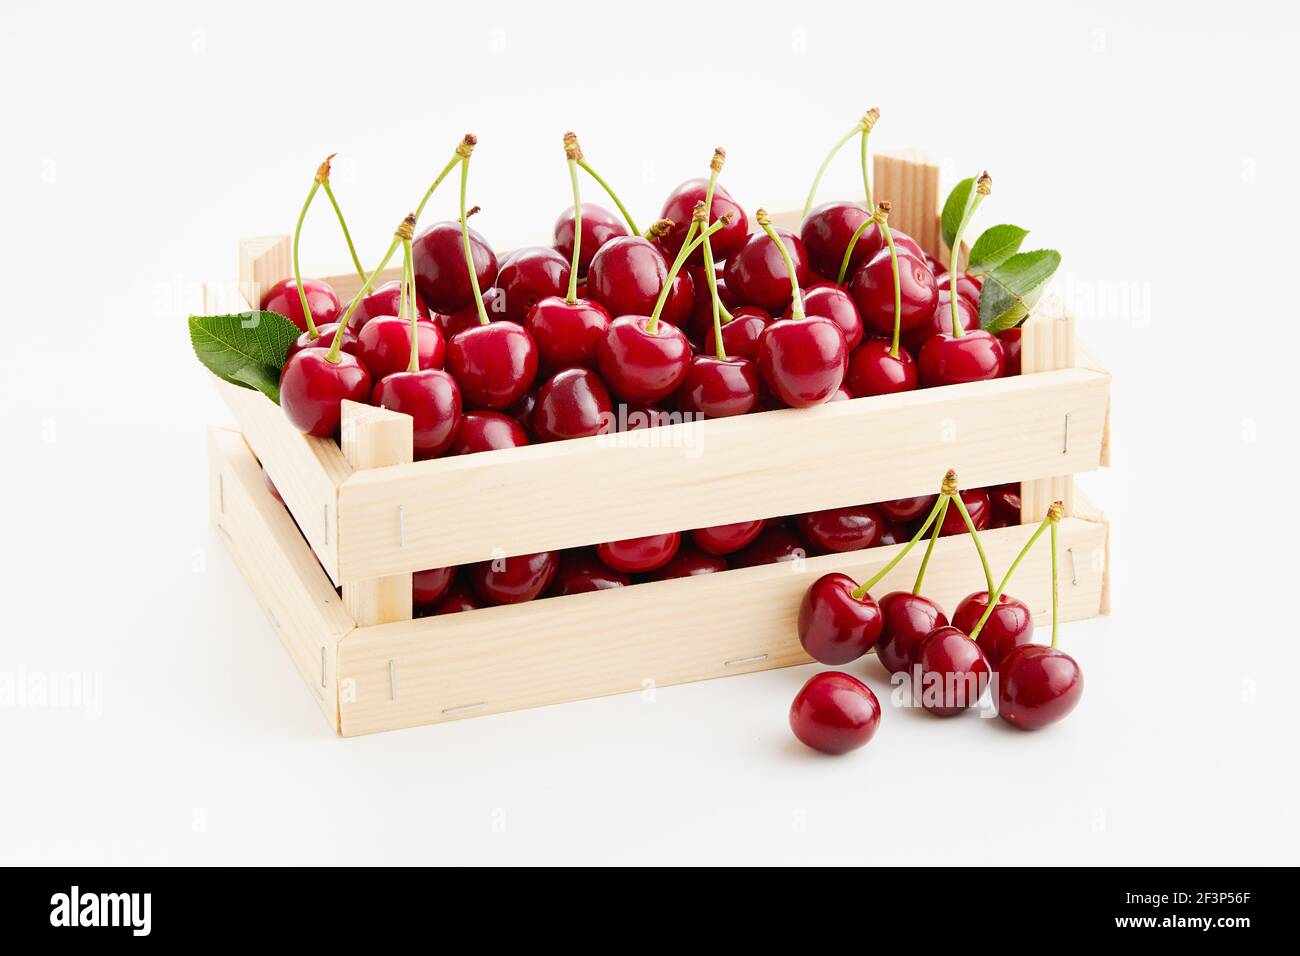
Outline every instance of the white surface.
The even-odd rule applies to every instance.
[[[595,4],[566,18],[557,4],[465,5],[461,12],[410,5],[306,5],[294,14],[251,4],[143,4],[129,17],[102,5],[6,3],[1,17],[0,259],[6,270],[1,674],[87,672],[103,677],[102,713],[0,706],[0,861],[53,863],[418,862],[1296,862],[1295,615],[1295,291],[1295,163],[1296,15],[1273,4],[1195,5],[1167,16],[1149,4],[875,7],[823,3],[661,4],[630,17],[624,4]],[[921,146],[948,163],[946,185],[987,165],[996,184],[980,222],[1017,221],[1065,254],[1060,286],[1077,305],[1085,337],[1115,370],[1114,470],[1086,482],[1114,519],[1115,616],[1066,628],[1064,647],[1081,659],[1088,685],[1081,709],[1054,730],[1027,736],[973,716],[947,721],[890,709],[870,747],[842,760],[818,758],[791,740],[785,709],[812,667],[660,690],[654,703],[632,695],[345,741],[333,739],[206,519],[205,427],[226,417],[188,349],[183,319],[201,280],[233,277],[240,236],[289,231],[316,162],[337,149],[337,191],[369,260],[467,128],[481,136],[472,183],[485,235],[544,238],[567,197],[559,134],[575,128],[591,158],[646,221],[675,182],[703,171],[715,143],[728,147],[727,185],[747,208],[797,203],[825,148],[871,104],[883,108],[875,148]],[[324,205],[304,238],[304,263],[333,268],[346,260]],[[858,169],[849,150],[828,173],[823,195],[855,192]],[[849,667],[884,690],[875,664]],[[436,198],[432,217],[452,209],[450,191]]]

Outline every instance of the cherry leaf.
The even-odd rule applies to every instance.
[[[981,328],[994,333],[1014,327],[1026,317],[1047,283],[1060,265],[1060,253],[1054,250],[1042,249],[1016,254],[1008,258],[995,269],[984,276],[979,307]]]
[[[954,188],[945,201],[941,216],[941,231],[943,240],[946,246],[951,249],[963,216],[975,185],[975,177],[961,180]]]
[[[189,316],[189,327],[191,343],[198,360],[220,378],[235,385],[256,389],[278,403],[278,378],[289,348],[301,332],[296,325],[283,315],[269,310],[259,310],[240,314],[207,316]]]
[[[983,232],[971,247],[968,257],[967,272],[980,274],[992,271],[1019,251],[1021,245],[1028,234],[1028,230],[1009,224],[994,225]]]

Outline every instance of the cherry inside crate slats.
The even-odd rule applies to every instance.
[[[239,429],[213,428],[210,437],[212,518],[334,731],[348,736],[803,663],[795,622],[800,598],[811,582],[833,570],[865,580],[901,548],[895,545],[412,620],[411,572],[526,553],[933,493],[947,468],[956,469],[963,489],[1021,481],[1023,524],[980,533],[993,568],[1006,568],[1054,501],[1063,500],[1061,618],[1070,622],[1108,612],[1108,528],[1099,510],[1076,488],[1073,475],[1108,464],[1110,374],[1076,339],[1073,320],[1054,297],[1040,301],[1022,327],[1021,376],[581,439],[413,462],[409,416],[345,402],[340,442],[302,435],[262,394],[216,381]],[[940,258],[938,168],[912,154],[875,157],[876,193],[893,201],[891,221]],[[240,282],[206,287],[208,313],[246,312],[268,286],[290,274],[289,237],[248,240],[240,246]],[[965,534],[939,538],[926,580],[928,595],[948,609],[984,583],[978,557]],[[1040,621],[1050,614],[1051,578],[1046,560],[1022,564],[1014,588]],[[924,550],[917,548],[879,584],[878,593],[909,588]],[[360,288],[354,273],[327,278],[345,301]],[[773,215],[775,224],[798,230],[799,213]],[[284,505],[265,487],[259,461],[275,483]]]

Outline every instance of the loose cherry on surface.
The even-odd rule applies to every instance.
[[[1071,656],[1052,647],[1034,644],[1025,644],[1011,650],[998,667],[998,714],[1001,719],[1022,730],[1036,730],[1062,719],[1070,713],[1081,699],[1083,687],[1082,669]]]
[[[981,328],[961,335],[942,333],[931,336],[921,350],[917,361],[922,387],[933,387],[994,379],[1002,376],[1005,369],[1005,357],[1001,340]]]
[[[726,264],[724,274],[728,289],[746,303],[756,305],[774,314],[783,313],[792,300],[790,273],[786,265],[786,258],[778,244],[784,247],[794,268],[797,281],[801,287],[810,283],[811,273],[803,243],[797,236],[785,229],[774,229],[777,240],[762,232],[754,233]]]
[[[1019,646],[1031,643],[1034,631],[1032,614],[1027,604],[1002,592],[998,597],[996,606],[978,633],[976,640],[991,665],[996,669],[1009,652]],[[972,633],[988,606],[988,591],[979,591],[966,596],[955,608],[951,624],[966,634]]]
[[[729,561],[733,568],[743,568],[803,559],[809,555],[809,548],[800,536],[788,529],[777,525],[768,525],[746,546],[735,552]]]
[[[339,325],[338,321],[317,325],[317,335],[314,339],[309,332],[302,332],[298,337],[289,347],[286,354],[286,360],[294,354],[306,348],[317,347],[324,347],[328,348]],[[340,350],[357,354],[358,337],[351,327],[344,331]]]
[[[686,376],[677,392],[677,407],[680,412],[700,414],[707,418],[721,418],[747,414],[757,403],[760,387],[758,369],[752,361],[739,357],[718,358],[714,355],[702,354],[692,357]]]
[[[465,404],[471,408],[505,409],[514,404],[532,385],[538,371],[538,356],[536,344],[526,330],[515,322],[502,320],[475,326],[453,337],[447,347],[447,366],[461,386]]]
[[[892,336],[895,323],[895,303],[893,269],[888,249],[884,249],[853,273],[848,286],[866,333],[881,336]],[[931,318],[938,299],[938,292],[933,275],[923,259],[898,248],[899,286],[901,297],[900,327],[905,332]]]
[[[756,360],[758,355],[758,340],[763,330],[771,321],[770,315],[765,311],[753,306],[742,306],[731,310],[731,319],[722,324],[721,331],[724,350],[728,356]],[[704,353],[713,354],[717,352],[716,337],[711,325],[704,339],[702,349]]]
[[[857,348],[863,338],[863,327],[853,300],[843,288],[832,284],[823,283],[810,286],[801,293],[806,316],[827,318],[839,327],[850,351]],[[787,308],[782,318],[792,318],[792,308]]]
[[[474,303],[474,292],[469,279],[460,222],[445,221],[433,224],[414,238],[412,251],[416,288],[428,307],[438,313],[452,314]],[[496,280],[498,271],[497,257],[485,239],[473,229],[467,229],[479,289],[487,289]]]
[[[455,439],[461,421],[462,401],[460,391],[454,378],[444,370],[428,368],[415,371],[401,371],[388,374],[377,383],[370,398],[370,404],[410,415],[413,419],[413,443],[415,460],[424,460],[438,456],[449,449]],[[365,328],[374,326],[374,321]]]
[[[828,664],[844,664],[857,659],[870,650],[880,636],[883,624],[881,608],[871,596],[860,591],[857,582],[845,574],[834,572],[820,577],[811,585],[802,598],[798,614],[798,634],[804,650],[817,661]]]
[[[593,203],[581,202],[581,234],[579,260],[579,273],[585,276],[596,252],[608,241],[628,234],[628,229],[619,217],[602,206]],[[553,246],[564,258],[572,260],[575,231],[575,209],[571,205],[557,218],[553,231]]]
[[[286,316],[302,331],[308,331],[308,325],[302,306],[297,284],[293,278],[287,278],[274,283],[261,298],[260,309],[276,312]],[[306,295],[312,318],[316,325],[334,322],[339,318],[343,308],[340,299],[329,284],[321,280],[307,278],[302,280],[302,290]]]
[[[457,569],[452,567],[416,571],[412,574],[413,606],[416,613],[427,613],[433,611],[448,593],[455,578]]]
[[[940,607],[928,597],[907,591],[895,591],[885,595],[879,602],[882,619],[881,632],[875,646],[878,660],[892,674],[910,669],[917,646],[931,633],[937,629],[948,625],[948,619]]]
[[[551,296],[564,296],[569,281],[570,271],[569,261],[556,250],[544,247],[526,247],[511,254],[501,263],[496,278],[496,287],[501,290],[502,314],[507,320],[523,324],[530,310],[541,300]]]
[[[691,538],[696,547],[708,553],[718,555],[727,555],[739,550],[755,540],[765,527],[767,521],[758,519],[696,529],[690,532]]]
[[[356,344],[352,350],[364,362],[374,378],[378,379],[395,372],[407,370],[410,358],[412,325],[410,319],[393,315],[373,318],[356,334]],[[442,369],[446,356],[446,346],[441,331],[430,321],[416,320],[419,369]]]
[[[290,422],[302,432],[319,437],[329,437],[337,431],[341,417],[340,403],[344,400],[367,402],[371,387],[371,376],[364,364],[350,353],[339,351],[336,363],[326,358],[330,350],[324,347],[311,347],[296,353],[285,363],[280,376],[280,405]]]
[[[494,604],[515,604],[533,600],[545,591],[554,577],[558,562],[556,552],[543,552],[489,560],[468,566],[466,573],[467,580],[478,596]]]
[[[592,436],[612,432],[614,428],[613,406],[609,391],[596,373],[586,368],[569,368],[561,371],[545,382],[538,391],[535,404],[529,419],[529,431],[537,440],[545,442]]]
[[[845,385],[854,397],[866,397],[914,390],[918,387],[919,377],[916,364],[911,353],[901,346],[895,356],[890,340],[872,338],[862,343],[851,355],[845,378]]]
[[[1021,524],[1021,487],[1018,481],[987,488],[992,508],[990,527],[1016,526]]]
[[[681,542],[680,532],[652,535],[604,543],[596,545],[596,553],[600,560],[613,569],[630,573],[639,573],[653,571],[667,564],[677,552]]]
[[[661,220],[669,220],[675,224],[658,241],[669,259],[676,256],[685,240],[695,205],[705,199],[709,184],[709,179],[700,178],[686,181],[674,189],[665,202],[660,215]],[[714,183],[711,208],[706,209],[707,220],[711,222],[729,212],[733,217],[728,225],[710,238],[714,262],[720,262],[730,259],[745,244],[749,234],[749,222],[744,211],[723,186]],[[704,263],[703,247],[697,247],[687,259],[688,264],[698,266]]]
[[[933,631],[917,646],[913,663],[918,684],[912,690],[919,695],[924,709],[938,716],[953,716],[976,704],[990,682],[992,669],[981,648],[963,632],[952,626],[942,626]]]
[[[871,505],[859,505],[802,514],[796,518],[796,524],[800,532],[815,549],[825,552],[843,552],[860,550],[872,547],[877,543],[883,521],[881,513]]]
[[[443,615],[472,610],[482,607],[482,603],[472,591],[465,585],[459,582],[454,582],[442,600],[432,611],[432,615]]]
[[[454,441],[446,453],[450,456],[486,451],[525,446],[529,443],[526,431],[515,419],[504,413],[483,410],[466,412],[461,417]]]
[[[728,570],[728,562],[724,557],[703,552],[688,544],[683,543],[677,552],[667,563],[650,574],[650,579],[658,581],[700,575]]]
[[[583,548],[566,551],[561,554],[557,571],[552,586],[552,593],[556,595],[567,595],[632,585],[632,578],[626,573],[612,569],[599,559],[592,550]]]
[[[985,489],[965,489],[960,492],[962,500],[974,525],[977,530],[984,530],[989,527],[992,509],[989,494]],[[943,536],[967,533],[968,529],[959,509],[953,507],[948,509],[943,521],[941,533]]]
[[[881,711],[878,699],[870,688],[853,676],[840,672],[829,671],[817,674],[808,681],[797,694],[790,709],[789,720],[792,731],[800,741],[811,748],[827,754],[840,755],[858,748],[869,742],[879,726]]]

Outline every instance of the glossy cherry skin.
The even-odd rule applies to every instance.
[[[1062,719],[1072,711],[1081,698],[1083,687],[1082,669],[1069,654],[1043,645],[1030,644],[1020,646],[1009,653],[998,668],[998,714],[1004,721],[1022,730],[1036,730]]]
[[[417,571],[412,574],[413,606],[416,613],[428,613],[434,610],[450,591],[457,570],[454,566]]]
[[[307,348],[316,347],[329,348],[340,323],[330,322],[317,327],[318,335],[314,340],[308,332],[302,332],[298,337],[289,347],[286,354],[286,360],[294,354]],[[344,331],[340,347],[342,351],[357,353],[358,339],[356,333],[350,328]]]
[[[938,716],[953,716],[977,703],[991,679],[992,669],[980,646],[956,627],[942,626],[933,631],[917,646],[913,661],[917,681],[913,688],[925,709]]]
[[[835,572],[820,576],[805,592],[799,608],[797,629],[803,649],[818,662],[829,664],[844,664],[857,659],[870,650],[880,636],[882,624],[881,609],[869,594],[857,599],[852,593],[859,585],[846,574]]]
[[[797,739],[812,749],[831,755],[841,755],[863,746],[873,737],[879,725],[881,709],[874,692],[855,677],[841,672],[830,671],[817,674],[804,685],[793,700],[789,716],[790,726]]]
[[[522,325],[530,311],[537,302],[550,296],[563,296],[566,292],[570,274],[569,260],[554,249],[542,247],[527,247],[510,254],[501,264],[496,279],[496,285],[501,291],[504,318]]]
[[[968,489],[960,492],[964,504],[977,531],[983,531],[989,527],[992,511],[989,493],[983,489]],[[954,503],[950,503],[942,524],[941,536],[968,533],[968,529],[960,512]]]
[[[866,334],[892,338],[895,321],[893,273],[889,252],[886,248],[853,273],[848,289],[856,305]],[[932,318],[939,294],[933,276],[924,260],[900,251],[898,255],[899,279],[901,291],[900,329],[905,332]]]
[[[976,640],[991,665],[996,669],[1007,655],[1017,647],[1031,643],[1034,630],[1032,614],[1023,601],[1002,593],[997,604],[977,636]],[[958,604],[952,618],[952,625],[967,634],[971,634],[988,606],[988,591],[979,591],[969,595]]]
[[[538,391],[536,401],[530,417],[529,432],[540,441],[547,442],[605,434],[614,431],[614,411],[609,391],[596,373],[586,368],[569,368],[561,371],[545,382]]]
[[[758,341],[762,332],[772,320],[767,312],[754,306],[742,306],[731,310],[732,320],[721,324],[722,338],[724,350],[729,357],[756,360],[758,355]],[[713,329],[710,327],[703,340],[702,351],[707,354],[716,354],[716,340]]]
[[[677,407],[680,412],[698,414],[708,418],[721,418],[746,414],[756,406],[760,387],[758,371],[754,363],[745,358],[731,357],[724,360],[704,354],[691,358],[687,374],[677,393]]]
[[[747,304],[757,305],[773,314],[782,313],[791,302],[791,287],[789,274],[780,251],[764,231],[752,235],[726,263],[725,278],[729,290]],[[800,288],[810,284],[811,275],[806,252],[800,239],[786,229],[774,229],[790,254]]]
[[[691,347],[684,334],[675,326],[661,320],[653,335],[648,331],[650,318],[643,315],[625,315],[612,322],[598,350],[597,363],[602,377],[614,393],[625,401],[652,403],[673,393],[686,378],[691,360]]]
[[[762,531],[766,524],[764,519],[745,521],[696,529],[691,532],[691,538],[696,547],[708,553],[718,555],[727,555],[737,551],[754,541]]]
[[[595,368],[599,344],[607,332],[612,318],[603,305],[588,299],[578,298],[570,305],[563,296],[552,296],[540,300],[529,312],[524,325],[537,344],[541,372],[546,374],[572,367]]]
[[[432,615],[440,615],[458,613],[479,608],[483,606],[475,594],[465,585],[459,582],[454,582],[443,599],[432,611]]]
[[[628,235],[628,230],[622,219],[603,207],[593,203],[582,202],[582,237],[579,255],[579,275],[585,275],[596,252],[607,242],[615,238]],[[563,211],[556,220],[553,231],[553,247],[571,264],[575,231],[574,207],[570,206]]]
[[[801,320],[783,319],[769,324],[760,335],[758,361],[764,382],[776,397],[790,407],[808,407],[826,402],[842,385],[848,362],[848,348],[842,333],[836,324],[827,319],[810,317]]]
[[[273,284],[261,298],[260,309],[273,311],[286,316],[302,331],[307,331],[307,326],[296,284],[292,277]],[[302,285],[314,323],[318,325],[339,320],[342,310],[341,301],[330,285],[321,280],[307,278],[302,280]]]
[[[1004,363],[1003,376],[1021,375],[1021,339],[1022,331],[1020,327],[999,331],[996,336],[1003,346],[1004,356]]]
[[[867,397],[915,390],[918,386],[919,378],[916,364],[910,352],[901,346],[896,357],[891,353],[893,341],[873,338],[864,342],[851,354],[844,383],[854,397]]]
[[[812,209],[801,225],[800,237],[807,251],[811,268],[816,273],[833,278],[838,276],[844,253],[854,233],[870,215],[862,204],[837,201],[822,204]],[[878,252],[883,238],[878,228],[873,226],[865,231],[856,244],[847,275],[852,275],[856,268]]]
[[[895,591],[885,595],[879,602],[882,624],[879,638],[875,645],[878,659],[891,674],[908,670],[912,665],[916,648],[932,631],[948,625],[948,618],[935,602],[921,595],[915,595],[908,591]]]
[[[713,319],[712,296],[709,291],[707,275],[703,267],[686,266],[683,270],[690,274],[695,293],[691,314],[683,329],[695,344],[703,343],[713,328]],[[721,304],[734,313],[735,309],[741,306],[730,293],[721,275],[715,275]],[[725,324],[725,314],[722,318]]]
[[[369,293],[361,298],[353,312],[350,322],[350,330],[356,332],[372,319],[381,316],[397,316],[400,310],[400,281],[391,280],[376,287]],[[417,290],[416,297],[417,315],[421,320],[430,318],[430,310]]]
[[[357,334],[357,343],[353,350],[377,379],[396,372],[408,370],[411,347],[411,321],[393,316],[380,316],[369,321]],[[417,358],[420,369],[442,368],[446,357],[446,346],[441,332],[432,322],[416,320],[418,353]]]
[[[901,523],[886,519],[882,524],[880,536],[877,542],[877,546],[881,546],[903,544],[910,540],[906,527]]]
[[[809,555],[809,548],[802,538],[789,529],[775,525],[769,525],[749,544],[734,553],[730,560],[731,567],[736,568],[752,567],[766,564],[804,559]]]
[[[724,557],[703,552],[684,542],[675,555],[663,566],[651,573],[650,579],[658,581],[718,572],[728,570],[728,563]]]
[[[296,353],[285,363],[280,376],[280,405],[289,421],[302,432],[319,437],[333,436],[338,429],[341,416],[340,402],[345,399],[365,403],[370,395],[371,376],[364,364],[350,353],[340,352],[337,364],[325,360],[329,349],[322,347],[312,347]]]
[[[711,224],[729,212],[733,217],[731,222],[712,234],[709,240],[715,263],[729,260],[745,243],[749,234],[749,221],[744,211],[723,186],[715,183],[711,206],[707,213],[707,221]],[[674,259],[680,250],[691,223],[695,203],[705,201],[708,183],[707,179],[692,179],[684,182],[674,189],[665,202],[659,218],[672,220],[674,227],[658,241],[667,258]],[[702,244],[686,259],[689,265],[702,265],[704,261]]]
[[[982,289],[982,279],[971,276],[963,272],[957,275],[957,287],[958,295],[964,299],[978,311],[979,302]],[[951,289],[950,276],[947,271],[940,271],[935,273],[935,281],[941,291]]]
[[[550,584],[556,572],[558,561],[557,552],[548,551],[490,560],[468,566],[466,576],[469,583],[479,597],[494,604],[512,604],[530,601],[542,594]]]
[[[371,404],[412,416],[414,456],[417,461],[439,456],[451,447],[459,428],[462,408],[460,390],[451,375],[440,369],[424,369],[416,372],[397,372],[387,375],[377,383],[371,396]]]
[[[480,321],[476,303],[472,304],[452,314],[432,313],[431,320],[441,331],[445,341],[449,342],[456,334],[479,325]],[[485,309],[491,321],[505,316],[504,292],[496,286],[482,292]]]
[[[942,332],[952,333],[952,312],[950,304],[950,297],[945,289],[940,289],[937,305],[930,319],[921,323],[908,331],[902,338],[904,344],[914,355],[918,354],[931,337]],[[979,328],[978,309],[959,296],[958,301],[958,315],[963,331],[973,331]]]
[[[923,387],[932,387],[1000,378],[1004,370],[1004,353],[1000,340],[986,331],[978,329],[964,334],[959,338],[947,333],[940,333],[929,338],[918,356],[919,377]]]
[[[989,526],[994,528],[1020,525],[1021,521],[1021,485],[1017,482],[986,488],[990,498],[992,513]]]
[[[871,505],[858,505],[803,514],[796,518],[796,525],[801,533],[815,549],[825,552],[843,552],[860,550],[872,547],[877,543],[884,519],[880,512]]]
[[[558,569],[552,587],[552,594],[565,595],[629,586],[633,583],[629,574],[609,568],[589,549],[575,549],[561,553]]]
[[[448,456],[525,446],[529,443],[526,431],[515,419],[504,413],[483,410],[466,412],[461,417],[454,441],[447,452]]]
[[[452,220],[435,223],[415,237],[412,243],[413,266],[417,290],[429,307],[438,313],[451,314],[473,304],[473,292],[466,263],[461,224]],[[498,260],[491,247],[481,235],[471,228],[468,232],[474,265],[480,290],[490,288],[498,276]]]
[[[863,329],[856,306],[846,290],[833,284],[823,283],[811,286],[802,293],[805,315],[827,318],[839,327],[846,340],[846,344],[850,351],[858,347],[863,338]],[[783,316],[787,319],[792,318],[792,307],[787,307]]]
[[[933,507],[937,497],[936,495],[923,495],[923,496],[903,498],[877,503],[876,505],[889,520],[905,523],[927,515]]]
[[[623,403],[619,409],[620,419],[618,423],[618,431],[636,431],[649,428],[654,428],[675,423],[673,413],[652,405],[641,403]]]
[[[669,264],[654,243],[639,236],[627,236],[614,239],[602,246],[593,259],[587,277],[586,296],[604,305],[612,316],[651,314],[669,271]],[[683,270],[675,278],[661,317],[674,324],[687,321],[694,306],[694,285],[689,273]]]
[[[596,545],[596,554],[609,568],[630,573],[639,573],[653,571],[667,564],[677,552],[681,542],[680,532],[673,532],[668,534],[659,534],[604,543]]]
[[[460,385],[466,407],[505,410],[519,400],[532,385],[538,371],[538,354],[536,345],[526,330],[513,321],[495,321],[485,325],[477,325],[453,337],[447,346],[447,366]]]

